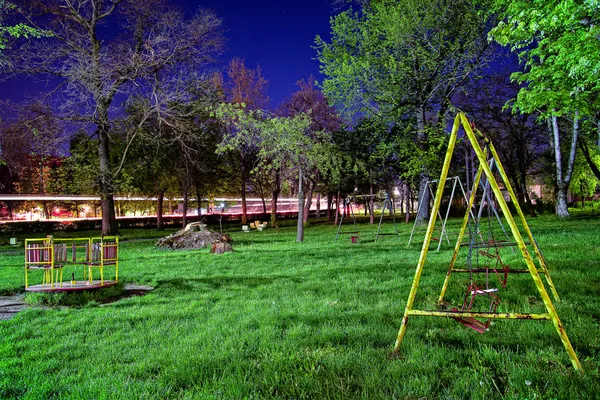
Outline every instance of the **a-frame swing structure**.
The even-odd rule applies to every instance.
[[[395,235],[398,237],[400,237],[398,229],[396,222],[394,209],[391,198],[388,192],[386,192],[384,201],[378,226],[378,228],[375,240],[376,243],[379,237],[379,236],[388,235]],[[382,233],[381,230],[383,219],[386,209],[387,209],[392,217],[393,226],[394,226],[395,233]]]
[[[493,145],[480,131],[474,131],[464,113],[459,113],[455,119],[439,182],[444,182],[447,177],[459,130],[461,124],[465,133],[465,140],[469,141],[475,152],[480,165],[469,197],[469,201],[444,284],[440,293],[439,302],[443,301],[452,273],[461,271],[454,267],[469,218],[469,213],[474,203],[475,194],[483,173],[484,174],[521,253],[527,269],[512,272],[529,273],[544,304],[546,312],[537,314],[529,313],[496,312],[495,306],[484,312],[465,310],[421,310],[413,308],[421,276],[424,269],[437,215],[440,207],[444,188],[443,184],[438,186],[425,237],[394,349],[394,352],[398,352],[405,334],[409,317],[424,316],[452,318],[481,332],[476,326],[482,327],[479,319],[495,320],[500,319],[518,319],[551,321],[575,369],[582,372],[582,367],[560,320],[540,275],[543,274],[555,300],[559,300],[558,296],[549,274],[546,263],[529,227],[510,183]],[[487,148],[489,150],[518,215],[523,230],[537,260],[536,264],[513,217],[487,161]],[[470,292],[471,299],[478,295],[493,297],[492,304],[497,303],[494,294],[489,291],[476,288]],[[485,152],[480,145],[478,139],[484,140],[486,146]]]
[[[467,196],[459,176],[452,177],[447,177],[443,180],[431,180],[426,182],[425,189],[421,198],[419,201],[417,209],[417,216],[424,204],[423,198],[426,191],[429,191],[432,198],[435,198],[432,187],[432,185],[440,182],[444,183],[438,185],[438,189],[441,185],[443,191],[445,183],[451,181],[452,189],[444,219],[442,217],[440,208],[439,206],[436,212],[438,217],[441,222],[441,230],[439,238],[431,238],[438,241],[437,251],[439,251],[444,238],[448,244],[450,244],[450,240],[448,236],[448,232],[446,230],[446,226],[453,200],[456,192],[456,188],[459,187],[461,191],[464,200],[467,202]],[[408,246],[411,244],[418,222],[418,218],[415,218],[415,221],[409,237]]]
[[[355,199],[353,195],[345,199],[343,209],[338,226],[335,241],[337,241],[340,234],[347,233],[351,233],[353,237],[359,238],[359,233],[355,215],[354,210]],[[354,231],[345,232],[341,232],[342,225],[344,220],[347,216],[346,215],[346,209],[348,209],[348,213],[350,218],[351,218],[353,223]]]

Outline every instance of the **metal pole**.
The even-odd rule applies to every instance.
[[[448,236],[445,229],[446,225],[453,199],[457,183],[456,179],[459,177],[454,177],[452,178],[451,178],[453,182],[452,190],[448,206],[445,217],[442,221],[442,229],[441,238],[445,233],[449,244],[449,241]],[[441,246],[441,239],[438,243],[437,251],[439,251]]]
[[[437,194],[434,201],[434,208],[429,221],[426,233],[411,288],[408,297],[402,322],[397,337],[393,351],[398,352],[402,342],[406,330],[409,314],[411,313],[417,290],[423,270],[428,250],[431,240],[436,219],[436,215],[439,209],[443,192],[443,186],[438,186]],[[448,147],[440,177],[440,181],[445,181],[448,174],[449,169],[457,137],[460,120],[459,115],[455,119],[451,135],[450,135]]]

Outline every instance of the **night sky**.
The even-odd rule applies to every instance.
[[[244,58],[247,67],[254,68],[260,64],[263,75],[269,82],[268,94],[271,100],[270,107],[275,108],[296,89],[296,81],[314,75],[319,81],[323,78],[319,73],[318,61],[314,60],[317,52],[311,47],[317,34],[329,39],[329,18],[338,12],[331,6],[331,0],[307,0],[300,2],[292,2],[272,0],[266,1],[231,0],[171,0],[172,3],[178,5],[191,15],[200,7],[212,9],[223,19],[226,42],[226,49],[217,68],[224,68],[233,57]],[[26,81],[0,82],[0,99],[22,100],[27,94],[35,92],[37,87]],[[38,85],[37,89],[44,89]]]
[[[192,11],[199,5],[213,9],[224,19],[225,35],[227,39],[227,52],[223,55],[224,65],[233,57],[245,58],[247,67],[254,68],[259,64],[265,77],[269,82],[269,95],[271,99],[271,107],[277,107],[283,99],[296,90],[296,81],[307,77],[312,74],[320,81],[318,61],[314,60],[316,52],[312,47],[316,34],[329,39],[329,18],[336,13],[329,0],[282,1],[212,0],[200,2],[196,0],[179,0],[175,2]]]

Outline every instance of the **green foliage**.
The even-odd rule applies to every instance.
[[[595,194],[600,183],[600,180],[591,172],[586,160],[579,150],[574,165],[574,170],[570,185],[570,189],[573,194],[586,197],[591,196]],[[596,165],[600,165],[600,155],[597,151],[591,155],[592,160]]]
[[[308,113],[301,113],[292,117],[280,117],[258,110],[246,110],[243,105],[229,104],[221,104],[215,111],[215,116],[230,125],[218,147],[217,153],[243,149],[250,146],[256,146],[258,150],[258,158],[262,161],[261,168],[279,169],[283,166],[309,171],[314,165],[324,161],[328,156],[326,143],[328,143],[330,134],[322,131],[313,132],[309,129],[312,122]]]
[[[600,88],[600,26],[598,18],[600,14],[600,3],[594,0],[538,0],[532,1],[496,0],[495,7],[503,19],[491,32],[491,36],[502,45],[506,45],[519,54],[520,61],[526,66],[526,71],[513,74],[513,79],[525,84],[519,93],[514,106],[522,112],[544,111],[544,115],[572,115],[576,110],[583,116],[594,114],[598,106],[598,92]]]
[[[453,91],[484,62],[482,57],[485,46],[484,24],[478,10],[485,6],[485,2],[439,0],[427,2],[415,0],[391,1],[392,0],[376,1],[359,13],[348,10],[331,19],[332,38],[330,43],[317,36],[315,41],[322,72],[326,77],[322,85],[325,94],[352,119],[358,112],[383,117],[395,123],[405,117],[405,113],[414,114],[415,108],[424,107],[429,111],[436,105],[444,110]]]
[[[8,37],[18,38],[22,37],[26,39],[33,38],[38,38],[50,36],[50,32],[38,29],[22,22],[19,22],[12,25],[5,25],[6,17],[19,11],[18,7],[14,4],[5,0],[0,0],[0,66],[2,63],[2,50],[7,49]]]

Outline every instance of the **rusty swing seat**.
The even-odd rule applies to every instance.
[[[470,312],[477,296],[487,296],[492,299],[490,304],[489,313],[495,313],[500,302],[499,297],[495,294],[498,292],[498,288],[483,289],[479,288],[476,284],[470,284],[468,288],[461,311],[455,307],[450,310],[458,314],[462,312],[466,313]],[[471,317],[456,315],[458,316],[452,316],[453,319],[470,328],[480,333],[485,333],[491,324],[492,318],[489,318],[484,321]]]

